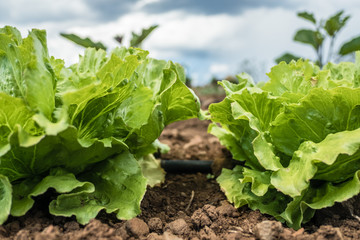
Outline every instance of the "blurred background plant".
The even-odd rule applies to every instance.
[[[345,56],[354,52],[360,49],[360,36],[354,38],[342,44],[336,52],[334,48],[335,46],[335,41],[339,33],[343,28],[346,24],[350,17],[350,15],[344,15],[344,11],[340,11],[332,16],[325,20],[316,20],[313,14],[305,11],[303,12],[299,12],[297,16],[311,22],[315,29],[301,29],[296,32],[293,39],[294,41],[309,45],[315,50],[316,54],[316,59],[313,61],[321,67],[325,65],[328,62],[334,61],[336,62]],[[277,63],[284,61],[288,63],[292,60],[296,60],[302,57],[286,52],[275,60]],[[327,52],[327,58],[324,57]]]
[[[77,44],[86,48],[91,47],[98,49],[102,49],[105,50],[108,48],[101,42],[95,42],[89,38],[82,38],[76,34],[72,34],[60,33],[61,36],[68,39]],[[153,25],[148,28],[143,28],[140,34],[136,34],[135,32],[132,32],[132,36],[130,40],[129,46],[131,47],[135,47],[140,48],[142,43],[150,34],[150,33],[158,27],[158,25]],[[122,45],[124,36],[122,35],[117,35],[113,38],[121,45]]]

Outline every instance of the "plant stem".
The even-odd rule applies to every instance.
[[[332,57],[334,45],[335,39],[336,34],[334,34],[331,38],[330,43],[328,57],[327,62],[330,62]]]
[[[323,66],[323,64],[322,60],[323,62],[322,55],[322,45],[320,45],[317,50],[317,54],[318,58],[319,66],[321,69]]]

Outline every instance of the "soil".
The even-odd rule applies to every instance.
[[[215,137],[207,133],[207,126],[209,122],[192,119],[168,125],[159,140],[170,145],[171,149],[169,153],[158,156],[164,159],[190,159],[216,162],[213,167],[215,174],[199,173],[184,174],[180,173],[168,173],[165,182],[160,186],[148,189],[142,202],[142,213],[138,217],[128,221],[119,221],[114,215],[101,212],[98,217],[85,226],[79,225],[74,218],[55,217],[49,214],[47,207],[50,198],[46,195],[38,198],[34,207],[23,217],[10,217],[7,222],[0,227],[0,239],[15,239],[19,240],[32,239],[38,240],[69,239],[73,240],[88,239],[147,239],[151,240],[186,239],[212,240],[219,239],[312,239],[316,240],[331,239],[335,240],[346,239],[360,239],[360,222],[354,214],[359,214],[360,208],[360,197],[355,198],[343,204],[338,204],[331,208],[325,209],[317,212],[313,220],[296,231],[287,227],[270,216],[262,214],[258,211],[252,211],[245,206],[237,209],[227,202],[214,177],[218,173],[219,165],[231,166],[231,154],[223,147],[219,143]],[[201,100],[206,103],[214,102],[222,100],[217,96],[211,96]]]

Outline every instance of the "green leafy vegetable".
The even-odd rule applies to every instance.
[[[80,223],[85,224],[102,210],[110,213],[114,211],[119,219],[130,219],[140,213],[140,203],[145,192],[148,180],[142,174],[148,176],[151,186],[163,180],[163,174],[152,155],[161,146],[157,139],[165,126],[171,122],[198,117],[200,106],[198,98],[186,87],[184,71],[180,65],[170,62],[148,58],[148,52],[140,49],[132,48],[118,48],[109,54],[101,49],[88,48],[77,63],[65,68],[64,61],[48,56],[45,31],[35,29],[29,32],[29,36],[23,39],[17,29],[8,26],[0,29],[0,207],[3,209],[0,214],[0,225],[6,220],[9,214],[16,216],[24,215],[34,204],[33,197],[41,195],[51,188],[59,194],[50,205],[50,212],[55,215],[68,216],[75,215]]]
[[[328,63],[322,70],[310,62],[301,60],[287,64],[283,62],[273,68],[269,74],[269,81],[260,87],[241,83],[237,85],[224,81],[220,83],[225,89],[227,96],[222,102],[210,105],[211,118],[213,122],[209,128],[209,132],[218,137],[221,143],[231,151],[234,159],[239,160],[239,165],[232,170],[225,169],[217,179],[228,198],[237,207],[245,205],[271,215],[296,229],[300,228],[302,223],[309,221],[314,214],[315,210],[331,206],[336,202],[342,202],[360,193],[359,173],[360,169],[360,94],[359,81],[360,53],[357,54],[355,63],[345,62],[338,64]]]

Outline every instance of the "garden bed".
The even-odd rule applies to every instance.
[[[272,217],[250,209],[246,206],[236,209],[227,202],[213,175],[206,173],[167,173],[165,184],[148,189],[142,202],[142,213],[136,218],[129,221],[120,221],[113,215],[101,212],[97,218],[85,226],[79,225],[74,218],[55,217],[49,214],[47,207],[53,197],[51,193],[46,194],[38,199],[33,209],[24,216],[18,218],[10,217],[0,228],[0,239],[110,239],[257,239],[360,239],[360,222],[352,216],[349,210],[359,211],[360,201],[356,197],[344,204],[338,204],[331,208],[318,211],[312,221],[306,224],[300,229],[296,231],[278,222]],[[217,138],[207,133],[208,122],[192,119],[171,124],[162,133],[160,140],[172,147],[169,153],[158,156],[163,159],[187,159],[207,161],[212,160],[221,164],[226,163],[231,164],[229,152],[219,144]],[[221,100],[217,97],[201,98],[202,102],[207,103]],[[219,166],[215,166],[215,172],[219,172]]]

